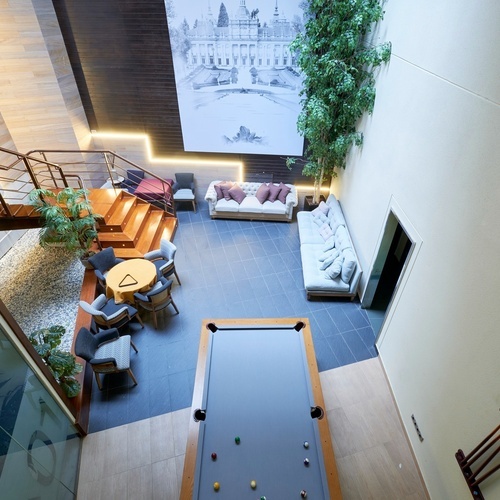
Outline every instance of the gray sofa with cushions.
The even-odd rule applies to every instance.
[[[308,300],[313,296],[344,296],[354,298],[356,294],[362,272],[347,227],[340,205],[333,194],[317,208],[311,212],[303,211],[297,213],[304,283]]]
[[[271,184],[267,184],[258,182],[236,182],[232,183],[233,190],[229,189],[229,195],[224,196],[217,193],[216,188],[224,181],[211,181],[204,199],[208,202],[209,211],[211,218],[226,218],[256,220],[291,221],[294,207],[298,204],[297,192],[294,185],[288,184],[283,184],[290,190],[285,196],[281,196],[282,202],[279,198],[279,191],[276,199],[272,201],[273,196],[266,198],[262,204],[258,198],[262,200],[265,198],[263,190],[271,189]],[[277,190],[281,183],[274,183],[272,189]],[[240,195],[243,191],[244,196]]]

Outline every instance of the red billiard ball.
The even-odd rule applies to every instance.
[[[217,455],[215,452],[211,454],[211,457],[214,462],[217,458]]]

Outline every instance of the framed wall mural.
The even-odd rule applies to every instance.
[[[184,146],[185,151],[300,156],[303,152],[303,139],[297,132],[296,124],[300,108],[299,93],[302,87],[302,78],[293,53],[289,49],[289,44],[303,28],[303,14],[299,0],[251,0],[252,6],[245,0],[189,0],[165,0],[172,52]]]

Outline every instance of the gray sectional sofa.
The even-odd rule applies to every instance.
[[[344,296],[354,298],[356,294],[362,272],[350,237],[342,210],[338,201],[333,194],[314,211],[302,211],[297,213],[303,274],[307,300],[314,296]]]
[[[215,186],[220,185],[222,181],[212,181],[209,186],[204,199],[208,202],[209,213],[212,219],[221,218],[284,221],[291,222],[294,208],[298,203],[297,193],[294,185],[288,184],[284,184],[290,191],[283,198],[284,202],[277,199],[273,201],[267,199],[262,203],[258,200],[256,195],[263,183],[259,182],[236,182],[232,184],[240,187],[244,193],[244,198],[238,201],[234,199],[226,199],[217,195]],[[275,188],[279,187],[278,183],[274,183]]]

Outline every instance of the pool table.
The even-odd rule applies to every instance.
[[[295,318],[274,319],[223,319],[203,320],[202,325],[198,360],[180,498],[184,500],[192,499],[239,500],[249,499],[288,500],[304,498],[325,500],[342,498],[320,383],[308,319]]]

